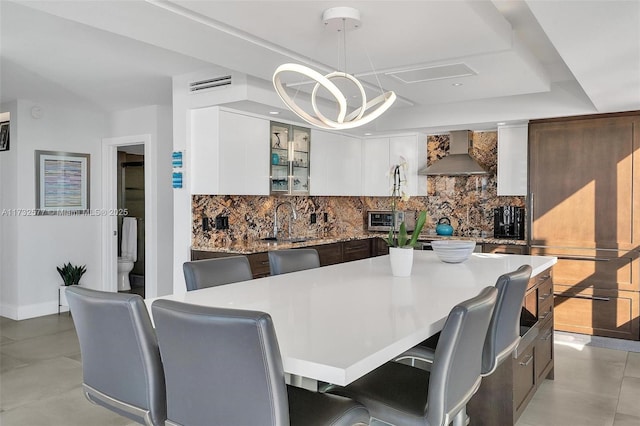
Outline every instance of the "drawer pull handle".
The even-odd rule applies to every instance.
[[[539,317],[539,320],[542,321],[551,314],[551,311],[547,311],[545,314]]]
[[[528,359],[525,361],[523,361],[519,362],[519,365],[523,366],[527,366],[532,362],[534,357],[530,354],[529,356],[528,354]]]
[[[546,300],[547,299],[551,296],[551,293],[545,293],[541,296],[539,296],[539,300],[542,301]]]
[[[607,262],[611,260],[611,258],[594,257],[586,256],[557,256],[558,259],[567,260],[575,260],[590,261],[603,262]]]
[[[268,260],[266,261],[261,261],[261,265],[269,265],[269,261]]]
[[[565,295],[561,293],[554,293],[554,296],[564,297],[571,298],[585,299],[599,301],[610,301],[610,298],[608,297],[591,296],[585,295]]]

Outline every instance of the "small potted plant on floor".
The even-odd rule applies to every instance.
[[[55,267],[62,278],[64,284],[59,287],[59,306],[68,306],[66,295],[65,291],[67,286],[78,285],[81,278],[86,271],[86,265],[80,266],[74,266],[69,262],[60,267]]]

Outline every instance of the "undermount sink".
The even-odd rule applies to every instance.
[[[288,243],[292,243],[305,242],[313,239],[314,238],[302,237],[283,238],[269,237],[265,237],[267,238],[262,238],[262,241],[274,242],[275,243],[279,242]]]

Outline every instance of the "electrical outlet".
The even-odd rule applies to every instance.
[[[311,213],[310,218],[310,222],[311,224],[315,224],[317,220],[317,218],[316,213]]]
[[[326,211],[323,215],[324,222],[328,222],[328,214]]]
[[[215,220],[216,229],[222,230],[226,229],[230,229],[229,228],[228,216],[226,216],[218,215]]]

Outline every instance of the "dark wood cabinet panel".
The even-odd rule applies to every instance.
[[[553,378],[553,358],[553,345],[554,341],[553,328],[553,322],[551,317],[546,321],[544,321],[540,327],[539,333],[536,342],[536,349],[535,374],[537,382],[539,383],[546,378]]]
[[[529,176],[531,200],[531,245],[617,249],[634,249],[638,244],[638,231],[640,223],[640,185],[632,185],[640,180],[640,116],[608,117],[545,123],[531,123],[529,129]]]
[[[372,238],[371,241],[372,251],[371,255],[374,257],[376,256],[380,256],[389,254],[389,247],[386,241],[381,237],[376,238]]]
[[[554,288],[554,302],[555,322],[554,326],[556,330],[635,340],[640,340],[640,322],[638,305],[640,301],[640,293],[636,292],[626,291],[587,289],[559,285]]]
[[[514,418],[518,418],[535,392],[536,388],[536,376],[535,372],[536,358],[536,344],[532,344],[521,353],[517,358],[512,360],[513,370],[513,402],[516,414]]]
[[[514,254],[523,255],[527,253],[527,247],[522,245],[502,244],[494,244],[486,243],[482,245],[482,253],[509,254]]]
[[[360,240],[356,240],[346,241],[343,244],[343,262],[358,260],[367,258],[371,257],[371,239],[364,239]]]
[[[252,270],[253,277],[256,278],[265,277],[270,275],[270,266],[269,262],[268,253],[262,252],[258,253],[251,254],[247,256]]]
[[[341,263],[343,262],[343,243],[332,243],[328,244],[318,245],[310,247],[316,249],[318,252],[321,266],[324,266]]]

